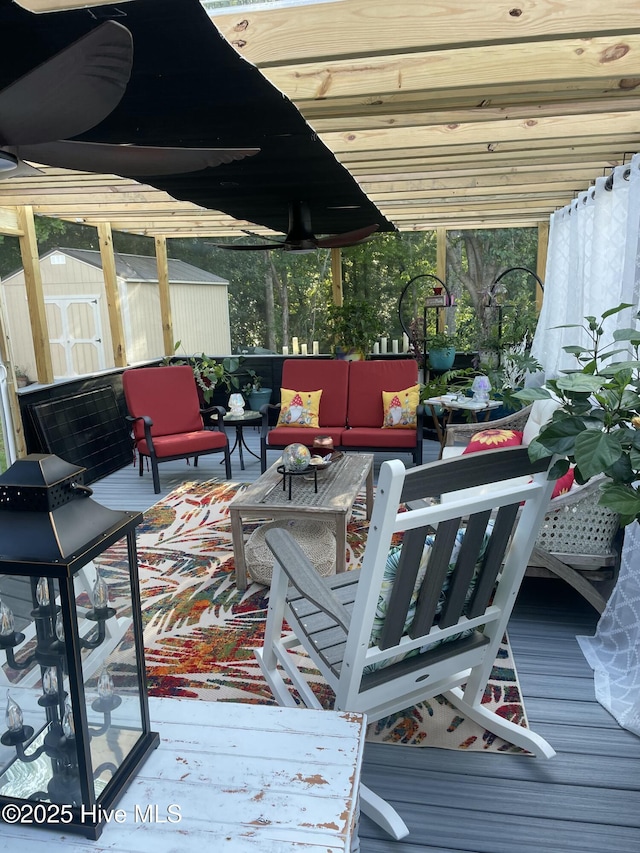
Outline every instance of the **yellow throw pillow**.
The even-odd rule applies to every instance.
[[[382,391],[383,407],[383,428],[408,429],[417,429],[417,407],[419,403],[419,394],[420,386],[417,384],[400,391]]]
[[[281,388],[281,408],[277,426],[287,426],[319,428],[319,408],[322,390],[312,391],[297,391]]]

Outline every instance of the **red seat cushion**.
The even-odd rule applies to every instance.
[[[209,430],[201,430],[201,431],[154,437],[153,441],[156,457],[161,458],[176,456],[191,456],[224,448],[227,443],[226,435],[221,432]],[[146,441],[142,440],[137,445],[140,453],[150,456]]]
[[[292,443],[301,443],[308,447],[312,447],[314,439],[317,435],[330,436],[335,446],[339,446],[341,442],[341,438],[345,430],[343,426],[337,427],[324,427],[317,429],[286,426],[288,427],[277,427],[271,430],[267,436],[267,444],[271,447],[284,447]]]
[[[188,433],[203,430],[203,423],[200,411],[197,391],[191,366],[186,365],[125,370],[123,374],[123,387],[128,410],[133,417],[148,416],[154,421],[151,430],[152,436],[175,435],[179,433]],[[144,426],[142,421],[136,421],[133,426],[134,436],[137,442],[144,438]]]
[[[400,360],[356,361],[349,363],[349,395],[347,415],[347,423],[349,427],[380,427],[383,423],[383,406],[382,391],[400,391],[418,383],[418,373],[417,362],[412,359],[398,359]],[[390,444],[397,446],[405,446],[394,438]],[[379,446],[390,446],[386,440],[379,442]],[[413,437],[412,441],[415,446],[415,431],[409,431]]]
[[[319,434],[327,434],[325,428],[334,425],[344,426],[347,422],[348,362],[336,360],[300,359],[284,360],[281,387],[305,392],[322,390],[319,409],[319,426],[324,430]],[[308,434],[303,444],[310,440]],[[295,442],[300,439],[290,439]]]
[[[416,430],[405,429],[401,430],[396,430],[368,427],[358,427],[350,429],[343,430],[341,444],[345,447],[359,447],[365,449],[369,447],[382,448],[416,448]]]
[[[561,477],[557,480],[552,493],[551,499],[555,498],[570,491],[575,481],[574,468],[569,468],[566,474]]]

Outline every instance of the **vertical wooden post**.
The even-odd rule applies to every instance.
[[[446,283],[446,261],[447,239],[447,231],[446,227],[438,227],[436,230],[436,248],[437,252],[436,261],[436,274],[440,280]],[[445,321],[447,314],[447,310],[437,309],[437,331],[442,333],[445,329]]]
[[[98,232],[107,304],[115,367],[125,367],[127,363],[126,356],[126,349],[119,294],[118,289],[111,227],[109,223],[98,223]]]
[[[537,251],[536,272],[540,279],[545,283],[546,268],[549,234],[549,221],[538,222],[538,244]],[[536,282],[536,308],[538,315],[542,309],[543,291]]]
[[[166,237],[162,236],[155,236],[155,247],[158,276],[160,305],[163,337],[164,355],[168,356],[173,355],[175,343],[172,320],[169,285],[168,262]]]
[[[332,293],[334,306],[343,306],[342,260],[341,250],[338,248],[331,248]]]
[[[25,282],[38,381],[43,384],[51,384],[54,380],[48,330],[46,319],[45,308],[33,211],[31,206],[18,207],[18,222],[22,233],[19,238],[20,248],[25,277]]]

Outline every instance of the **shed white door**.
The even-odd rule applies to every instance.
[[[86,296],[54,297],[45,298],[45,307],[50,340],[54,376],[58,378],[93,373],[106,367],[99,303],[99,295]]]

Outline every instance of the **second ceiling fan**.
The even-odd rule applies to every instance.
[[[379,226],[375,224],[351,231],[319,238],[313,233],[309,208],[306,203],[297,201],[289,203],[289,221],[288,230],[284,240],[273,240],[269,242],[260,244],[216,244],[218,248],[240,251],[257,251],[280,250],[295,253],[305,253],[324,248],[345,248],[363,243],[377,231]]]

